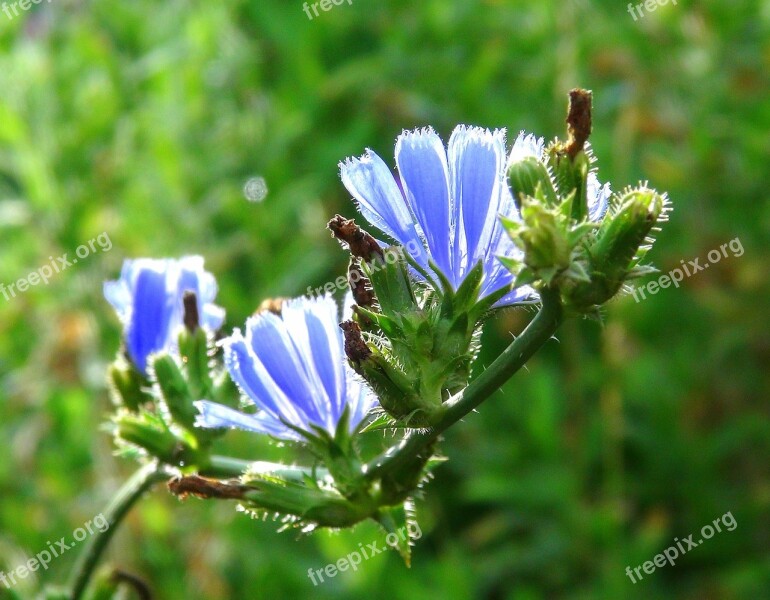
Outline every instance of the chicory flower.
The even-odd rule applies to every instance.
[[[196,425],[209,428],[232,427],[290,440],[301,440],[302,436],[293,427],[315,435],[313,425],[334,436],[343,413],[347,408],[350,430],[354,431],[377,401],[372,393],[354,374],[347,363],[336,303],[330,296],[311,299],[305,297],[283,302],[280,316],[266,310],[248,319],[244,336],[239,329],[223,342],[225,366],[247,400],[260,410],[253,414],[247,414],[206,400],[195,403],[200,413]]]
[[[481,261],[483,269],[480,297],[484,297],[512,284],[513,276],[497,259],[498,255],[521,256],[520,252],[505,233],[498,219],[499,214],[510,216],[517,212],[506,179],[506,154],[505,131],[460,125],[453,131],[446,149],[432,127],[403,133],[397,138],[395,154],[399,175],[398,182],[386,164],[375,152],[368,150],[362,157],[350,159],[340,164],[342,182],[356,200],[361,213],[372,225],[406,248],[414,260],[425,270],[435,265],[456,290],[474,267]],[[521,288],[508,293],[497,305],[527,301],[532,292],[529,288]]]
[[[514,275],[499,262],[498,256],[521,259],[522,253],[505,233],[498,216],[520,219],[506,176],[510,163],[531,156],[542,162],[545,148],[543,139],[522,132],[513,145],[510,155],[506,155],[505,131],[460,125],[452,132],[447,149],[432,127],[403,132],[396,141],[395,158],[399,174],[397,180],[383,160],[371,149],[359,158],[351,158],[340,164],[341,177],[344,185],[354,197],[360,211],[369,223],[406,248],[413,259],[426,271],[433,265],[443,273],[456,291],[471,270],[481,261],[483,270],[480,298],[485,297],[513,283]],[[591,220],[598,221],[606,211],[610,186],[600,184],[591,172],[588,179],[589,213]],[[538,298],[530,287],[524,286],[511,291],[498,302],[498,306],[534,301]]]
[[[175,353],[177,344],[176,335],[183,323],[184,313],[183,301],[185,292],[193,292],[196,297],[200,325],[210,331],[215,331],[221,326],[224,319],[224,310],[213,303],[217,293],[217,286],[213,275],[204,270],[204,259],[199,256],[187,256],[180,259],[156,259],[144,258],[124,261],[119,281],[105,282],[104,287],[104,296],[115,309],[124,325],[124,334],[128,355],[138,370],[146,374],[149,355],[163,351]]]

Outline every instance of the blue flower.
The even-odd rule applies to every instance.
[[[239,330],[220,343],[224,348],[225,364],[231,376],[247,399],[260,410],[254,414],[246,414],[209,401],[195,402],[200,413],[196,425],[209,428],[232,427],[267,434],[284,439],[299,440],[303,437],[286,424],[313,434],[312,425],[322,428],[333,436],[344,410],[348,407],[351,432],[359,425],[376,401],[369,389],[357,379],[347,364],[336,304],[330,296],[312,299],[302,298],[283,302],[281,316],[265,311],[247,319],[245,338]]]
[[[189,256],[178,259],[150,259],[146,258],[124,261],[120,280],[104,283],[104,295],[117,312],[124,325],[124,335],[129,356],[139,370],[146,374],[149,355],[162,351],[176,352],[176,335],[183,322],[184,312],[183,301],[184,293],[188,291],[194,292],[197,299],[200,324],[211,331],[218,330],[224,319],[224,310],[213,304],[217,291],[217,286],[213,275],[205,271],[203,257]]]
[[[506,181],[506,147],[504,130],[493,131],[460,125],[453,131],[446,150],[437,134],[430,128],[402,132],[396,141],[395,158],[399,174],[398,183],[382,159],[370,149],[361,157],[340,164],[342,182],[357,201],[360,212],[372,225],[403,246],[424,270],[432,263],[443,273],[456,290],[477,263],[482,262],[483,274],[480,296],[484,297],[512,283],[513,275],[496,259],[498,255],[520,257],[521,253],[506,235],[497,215],[516,216],[516,209]],[[532,289],[521,288],[508,293],[498,304],[513,304],[531,299]]]
[[[520,219],[506,179],[508,164],[529,155],[543,161],[544,139],[522,132],[514,143],[510,156],[506,156],[505,130],[490,130],[460,125],[452,132],[447,149],[432,128],[403,132],[396,141],[395,158],[399,176],[398,182],[383,160],[369,148],[362,157],[349,159],[340,164],[342,182],[354,197],[364,218],[390,238],[405,247],[416,262],[426,271],[433,262],[456,290],[474,266],[481,262],[484,274],[480,294],[482,298],[510,285],[515,276],[500,263],[496,256],[521,258],[522,254],[505,232],[499,220],[498,215]],[[592,172],[588,180],[590,218],[597,221],[606,210],[609,186],[601,186]],[[498,306],[534,301],[538,298],[529,286],[513,289],[498,302]]]

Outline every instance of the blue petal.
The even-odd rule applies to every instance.
[[[130,356],[139,370],[146,372],[148,356],[152,353],[162,350],[166,344],[168,325],[172,311],[172,307],[166,292],[166,279],[165,274],[161,269],[153,268],[146,268],[136,274],[134,285],[133,304],[126,334],[127,347]]]
[[[194,426],[206,428],[233,428],[265,434],[285,439],[298,439],[298,435],[283,424],[264,413],[252,415],[241,412],[217,403],[203,400],[193,403],[199,412]]]
[[[351,369],[346,367],[347,392],[346,399],[350,409],[350,431],[355,431],[366,416],[378,402],[376,397],[369,388],[358,379],[358,375]]]
[[[223,341],[225,365],[231,377],[246,397],[253,401],[257,407],[273,416],[279,422],[281,417],[293,423],[301,423],[302,419],[292,403],[275,383],[251,350],[249,339],[245,340],[237,329],[232,336]],[[250,327],[249,321],[246,328]]]
[[[324,392],[315,386],[308,362],[313,357],[303,357],[294,343],[283,320],[271,312],[264,312],[250,319],[248,325],[247,341],[250,345],[256,365],[260,365],[290,401],[294,409],[300,413],[300,421],[296,424],[306,427],[310,422],[323,426],[325,420],[319,408],[324,402],[316,396]]]
[[[590,221],[597,222],[603,218],[608,208],[608,202],[611,195],[610,183],[601,184],[596,176],[594,172],[589,172],[587,182],[587,192],[589,219]]]
[[[453,202],[449,194],[449,174],[445,149],[440,139],[430,127],[412,132],[404,132],[398,138],[395,151],[397,164],[407,203],[415,217],[426,240],[430,255],[441,271],[451,279],[455,278],[450,257],[451,242],[454,232],[452,217],[454,209]]]
[[[106,299],[113,307],[116,311],[121,321],[125,321],[131,309],[132,297],[129,288],[123,280],[105,282],[103,286],[103,292]]]
[[[222,413],[234,426],[250,426],[256,431],[255,419],[260,420],[262,428],[273,427],[271,434],[288,439],[300,439],[291,430],[281,431],[284,422],[300,429],[311,430],[311,425],[320,426],[333,435],[346,403],[350,405],[351,429],[356,427],[376,401],[368,387],[349,375],[341,332],[338,326],[337,309],[332,297],[312,299],[304,298],[285,302],[280,319],[272,313],[261,313],[247,320],[245,339],[238,330],[223,342],[226,368],[240,389],[261,411],[255,416],[245,415],[246,421],[235,421],[232,412]]]
[[[494,216],[488,242],[484,247],[479,247],[478,252],[484,266],[484,278],[482,282],[481,296],[482,298],[498,290],[502,287],[511,283],[513,277],[497,258],[499,256],[517,256],[522,253],[516,246],[505,231],[499,218],[500,214],[515,219],[519,218],[513,199],[507,184],[501,187],[499,200],[498,213]]]
[[[311,303],[301,299],[289,301],[283,304],[282,317],[290,336],[304,360],[313,388],[324,394],[313,394],[316,399],[322,401],[322,405],[317,407],[319,415],[325,417],[323,424],[332,434],[345,406],[344,348],[341,330],[338,325],[337,307],[330,295]]]
[[[221,328],[225,318],[225,310],[218,306],[210,303],[203,306],[200,319],[201,319],[201,325],[205,328],[213,332],[217,331]]]
[[[178,280],[173,286],[181,300],[186,291],[192,291],[196,295],[199,317],[202,326],[212,331],[219,330],[224,320],[224,309],[213,304],[218,291],[216,281],[213,275],[204,270],[204,259],[199,256],[188,256],[178,260]],[[180,311],[179,318],[183,318],[183,305],[179,304]]]
[[[368,150],[365,155],[357,159],[349,159],[340,165],[341,178],[344,185],[357,201],[360,212],[371,224],[402,245],[414,250],[413,255],[423,266],[427,267],[427,260],[422,242],[415,227],[414,219],[394,178],[384,161],[374,151]]]
[[[531,304],[539,302],[539,297],[536,291],[529,286],[523,286],[515,289],[498,301],[495,306],[499,308],[509,306],[527,304]]]
[[[455,279],[458,284],[479,259],[485,259],[494,228],[499,226],[497,216],[501,209],[504,182],[503,178],[505,162],[505,133],[501,129],[492,133],[488,130],[477,127],[457,126],[449,140],[448,151],[451,188],[451,195],[455,200],[458,213],[453,254]]]
[[[504,230],[497,218],[497,227],[492,234],[495,240],[490,246],[493,252],[487,255],[487,261],[485,265],[485,272],[486,276],[482,284],[481,296],[482,298],[513,282],[514,276],[496,257],[501,256],[522,259],[524,254],[514,243]],[[496,303],[497,307],[537,302],[539,297],[529,285],[513,290]],[[509,207],[503,214],[512,218],[518,218],[512,199],[505,198],[504,204],[510,203]]]

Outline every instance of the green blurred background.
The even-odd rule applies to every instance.
[[[279,523],[251,521],[229,504],[175,499],[159,488],[132,513],[111,547],[111,563],[140,575],[161,599],[280,598],[686,598],[770,598],[770,360],[768,258],[770,227],[770,1],[678,0],[634,20],[623,1],[535,0],[353,0],[309,20],[298,0],[128,2],[51,0],[11,18],[0,11],[0,282],[8,284],[105,231],[114,244],[25,293],[0,302],[0,570],[9,570],[96,515],[135,465],[114,456],[110,436],[99,428],[110,408],[103,375],[119,344],[119,324],[100,293],[103,280],[117,277],[124,257],[202,254],[218,279],[228,328],[238,326],[266,296],[298,295],[343,273],[347,258],[323,227],[333,213],[356,214],[337,174],[337,161],[370,147],[389,159],[400,130],[431,124],[446,139],[457,122],[532,131],[549,138],[563,132],[567,89],[578,85],[595,91],[594,144],[602,178],[617,189],[643,179],[670,194],[676,210],[649,258],[664,272],[738,237],[746,251],[638,303],[627,297],[608,306],[604,325],[574,320],[499,393],[447,434],[442,448],[448,458],[417,503],[422,532],[409,570],[392,551],[316,587],[306,575],[383,535],[368,523],[339,534],[276,533]],[[633,585],[624,572],[730,511],[738,524]],[[511,309],[487,324],[481,364],[488,364],[532,314]],[[28,597],[42,584],[63,581],[75,558],[75,549],[14,589]],[[279,450],[237,432],[227,442],[231,451],[246,458],[278,457]],[[245,200],[242,186],[252,177],[265,177],[270,192],[260,204]]]

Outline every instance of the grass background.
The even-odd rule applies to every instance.
[[[111,440],[99,427],[110,410],[103,374],[119,343],[119,324],[101,294],[102,281],[116,277],[124,257],[202,254],[220,283],[219,303],[228,309],[227,328],[238,326],[266,296],[298,295],[343,273],[345,257],[323,226],[333,213],[356,214],[337,174],[337,161],[370,147],[389,158],[400,130],[431,124],[446,139],[457,122],[532,131],[549,138],[562,133],[567,90],[577,85],[595,92],[594,143],[602,178],[618,189],[642,179],[669,193],[676,210],[650,257],[663,272],[738,237],[746,251],[638,303],[627,297],[608,306],[604,325],[573,321],[498,394],[448,434],[442,448],[449,459],[417,504],[423,533],[408,571],[395,553],[382,554],[316,588],[307,577],[308,568],[319,568],[383,536],[369,524],[341,534],[277,534],[277,523],[250,521],[227,504],[179,502],[159,488],[132,513],[110,549],[111,562],[145,578],[160,599],[289,598],[645,598],[721,599],[770,597],[770,359],[768,259],[770,224],[770,4],[765,0],[679,0],[633,19],[622,1],[421,0],[353,0],[309,20],[298,0],[133,2],[52,0],[11,18],[0,12],[0,282],[8,284],[105,231],[113,243],[42,285],[0,303],[0,569],[8,571],[93,517],[134,467],[112,455]],[[730,510],[738,524],[635,585],[623,574]],[[531,315],[512,309],[487,324],[481,364],[488,364]],[[40,585],[64,580],[76,556],[74,550],[15,589],[30,598]],[[243,457],[277,456],[277,449],[236,432],[229,448]],[[270,191],[263,203],[246,202],[242,186],[253,176],[264,176]]]

